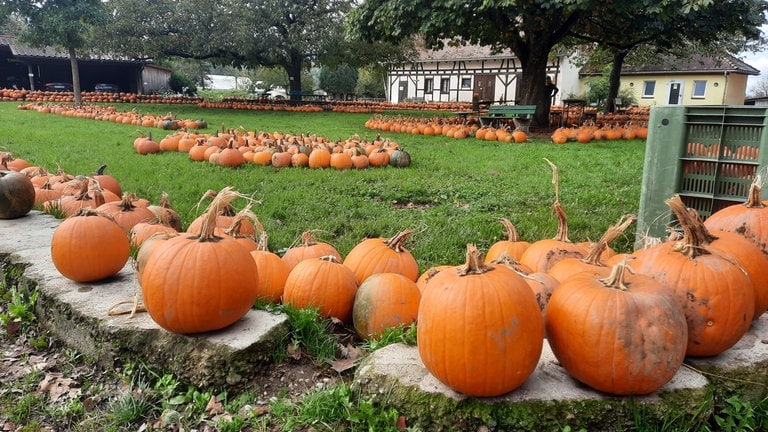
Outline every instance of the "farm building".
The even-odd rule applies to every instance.
[[[13,36],[0,36],[0,88],[23,88],[35,90],[42,90],[46,83],[72,83],[71,67],[68,54],[64,51],[51,48],[36,48],[17,42]],[[150,93],[167,87],[171,71],[157,66],[145,61],[100,57],[84,56],[78,59],[81,87],[83,91],[93,91],[98,83],[109,83],[126,92],[139,93]]]
[[[522,71],[520,63],[510,51],[492,54],[490,48],[475,46],[448,46],[440,50],[420,50],[413,62],[391,67],[388,71],[386,86],[389,102],[412,101],[455,101],[470,102],[476,92],[481,100],[508,103],[515,103]],[[644,106],[677,104],[696,105],[731,104],[744,104],[748,76],[760,74],[757,69],[734,57],[725,56],[721,59],[701,57],[687,59],[663,58],[655,65],[645,65],[641,67],[623,66],[620,92],[632,94],[637,105]],[[552,57],[546,71],[560,89],[552,105],[560,105],[563,99],[584,97],[588,91],[588,78],[600,73],[574,64],[567,55],[556,55]]]

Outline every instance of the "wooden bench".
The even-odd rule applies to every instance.
[[[487,115],[480,116],[481,126],[497,125],[500,120],[513,119],[517,130],[521,130],[527,133],[534,114],[536,111],[536,105],[491,105],[488,109]]]

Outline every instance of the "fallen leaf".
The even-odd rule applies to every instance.
[[[406,420],[405,416],[401,415],[400,415],[397,420],[396,427],[398,430],[403,431],[407,429]]]
[[[339,373],[354,367],[357,359],[345,358],[346,359],[327,361],[331,366],[331,368]]]
[[[38,392],[47,392],[51,402],[55,402],[62,398],[74,398],[79,396],[80,388],[73,386],[77,384],[75,381],[69,378],[64,378],[62,373],[47,373],[43,379],[38,385]]]
[[[289,356],[296,360],[298,360],[302,358],[302,354],[301,349],[297,344],[288,344],[287,348],[287,352]]]
[[[212,415],[218,415],[224,413],[225,411],[223,404],[217,400],[216,396],[211,396],[211,397],[206,406],[205,411]]]

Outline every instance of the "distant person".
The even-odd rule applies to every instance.
[[[552,80],[551,76],[546,76],[546,93],[548,100],[550,103],[550,105],[554,105],[554,99],[559,90],[555,85]]]

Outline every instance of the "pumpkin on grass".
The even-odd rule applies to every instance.
[[[257,296],[258,269],[249,252],[230,236],[216,236],[217,215],[225,209],[238,193],[229,188],[223,188],[208,206],[198,235],[182,234],[160,242],[151,254],[141,272],[140,281],[145,306],[150,315],[157,324],[168,331],[185,334],[212,331],[224,328],[238,321],[250,310]]]
[[[30,178],[23,174],[13,171],[0,171],[0,219],[8,219],[17,218],[26,215],[34,207],[36,194],[35,188]]]
[[[289,247],[282,256],[282,260],[292,269],[300,262],[306,259],[317,258],[330,255],[335,257],[338,262],[342,261],[341,255],[333,245],[323,242],[317,240],[313,230],[306,230],[300,235],[299,244]]]
[[[504,228],[504,234],[508,237],[504,240],[500,240],[492,244],[485,256],[486,262],[490,262],[501,257],[502,255],[506,255],[514,259],[519,261],[523,253],[530,245],[530,243],[525,241],[520,240],[518,232],[512,222],[505,218],[501,218],[500,221]]]
[[[285,283],[291,270],[285,262],[277,254],[270,251],[268,247],[268,236],[266,231],[262,231],[256,249],[250,252],[252,257],[256,263],[259,270],[258,275],[258,298],[266,300],[276,304],[281,302],[285,286]]]
[[[130,247],[127,235],[119,225],[110,217],[91,208],[85,208],[77,211],[70,217],[62,221],[54,230],[51,240],[51,256],[53,264],[62,275],[76,282],[91,282],[101,280],[114,275],[120,271],[128,261],[130,254]]]
[[[352,310],[358,286],[354,273],[340,262],[334,255],[305,259],[298,263],[290,272],[286,280],[283,295],[283,303],[299,308],[317,307],[321,316],[328,318],[335,318],[343,322],[349,322],[352,317]]]
[[[549,301],[546,316],[546,335],[553,352],[562,366],[577,380],[597,390],[618,395],[643,395],[655,391],[672,379],[681,366],[685,357],[688,335],[685,315],[674,295],[661,283],[650,277],[632,273],[623,263],[610,269],[605,267],[572,275],[561,282]]]
[[[364,339],[380,336],[387,329],[403,325],[407,326],[416,321],[418,313],[418,307],[420,299],[420,292],[416,282],[398,273],[377,273],[366,279],[357,290],[353,306],[353,325],[358,335]]]
[[[540,310],[532,291],[521,277],[504,265],[484,264],[482,255],[474,245],[467,245],[467,264],[438,272],[431,280],[427,289],[423,291],[418,313],[417,328],[418,351],[427,370],[440,381],[454,390],[472,396],[488,397],[502,395],[522,385],[534,370],[540,357],[543,345],[544,325]]]

